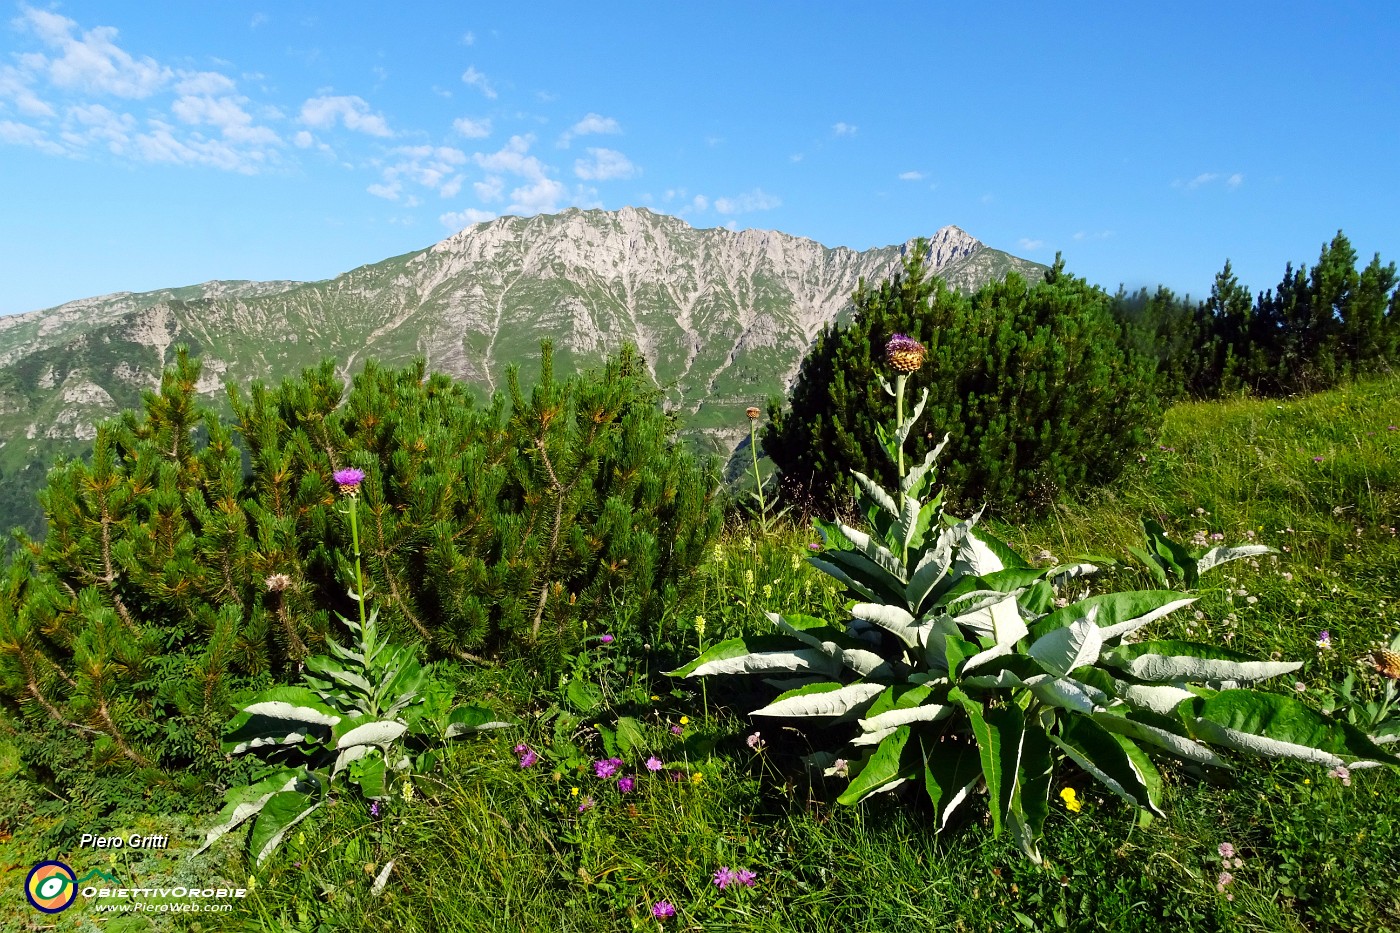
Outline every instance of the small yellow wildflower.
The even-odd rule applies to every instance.
[[[653,701],[659,701],[660,697],[657,695],[651,695],[650,698]]]
[[[688,716],[682,716],[679,721],[681,725],[688,725],[690,721]]]
[[[1309,778],[1305,778],[1303,783],[1306,785],[1310,785],[1311,783],[1311,779]]]
[[[691,783],[698,786],[704,779],[704,775],[700,772],[694,772],[691,777]]]
[[[703,615],[697,615],[695,618],[694,627],[698,636],[703,637],[706,627],[706,621]]]
[[[1082,802],[1077,798],[1077,794],[1073,788],[1066,787],[1060,792],[1060,796],[1068,810],[1073,813],[1079,813],[1082,809]]]
[[[571,796],[577,797],[579,793],[579,788],[575,786],[571,788]]]

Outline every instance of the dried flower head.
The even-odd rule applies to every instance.
[[[925,347],[915,339],[902,334],[895,334],[888,342],[885,349],[885,359],[888,365],[898,372],[907,374],[918,371],[923,364],[927,352]]]
[[[1386,648],[1380,648],[1373,652],[1371,656],[1372,663],[1378,672],[1383,676],[1390,679],[1400,679],[1400,653]]]
[[[755,421],[759,419],[762,411],[757,407],[751,406],[746,409],[747,417],[751,420]]]
[[[267,577],[265,583],[266,587],[269,592],[278,593],[282,592],[291,586],[292,581],[289,575],[282,573],[274,573]]]

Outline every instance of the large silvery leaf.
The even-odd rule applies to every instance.
[[[1195,597],[1184,597],[1181,593],[1167,590],[1145,590],[1102,594],[1084,599],[1053,612],[1031,625],[1032,633],[1036,638],[1085,616],[1092,610],[1096,610],[1095,621],[1101,630],[1100,635],[1106,641],[1123,637],[1168,614],[1195,601]]]
[[[959,598],[974,597],[967,600],[965,610],[962,603],[950,604],[949,611],[961,613],[954,616],[957,624],[969,629],[978,636],[993,638],[997,646],[1011,646],[1027,635],[1028,631],[1022,619],[1014,595],[984,591],[976,591]]]
[[[858,471],[852,470],[851,472],[857,482],[869,497],[881,508],[892,517],[896,519],[900,517],[900,510],[892,497],[880,486],[864,474]]]
[[[356,725],[340,735],[334,747],[339,750],[361,745],[385,746],[399,739],[407,730],[407,724],[396,720],[379,720]]]
[[[936,545],[928,550],[918,562],[906,589],[907,604],[912,611],[921,611],[922,604],[933,590],[945,577],[952,565],[953,551],[951,543],[940,540]]]
[[[845,584],[868,600],[880,602],[904,602],[904,584],[900,579],[863,555],[852,551],[828,550],[819,555],[808,558],[808,562],[822,572]]]
[[[864,620],[874,624],[896,636],[907,647],[914,647],[917,643],[917,627],[913,616],[903,609],[897,606],[874,603],[858,603],[849,610],[855,618]]]
[[[958,553],[958,558],[954,566],[955,571],[974,576],[984,576],[1005,569],[1005,565],[998,555],[974,533],[969,531]]]
[[[1101,692],[1090,686],[1072,678],[1047,678],[1030,684],[1031,692],[1045,704],[1085,714],[1089,714],[1102,707],[1107,699]]]
[[[792,637],[781,636],[754,636],[727,640],[709,648],[702,655],[681,668],[666,673],[669,677],[693,677],[727,673],[810,672],[834,676],[842,671],[839,661],[821,650],[804,646]]]
[[[949,442],[951,435],[946,432],[944,438],[933,448],[928,451],[923,461],[911,467],[900,482],[901,490],[907,494],[917,495],[924,478],[932,468],[938,457]]]
[[[294,745],[302,743],[308,736],[324,738],[342,717],[322,701],[318,694],[304,687],[277,687],[259,694],[255,701],[242,709],[227,725],[222,746],[227,754],[238,754],[253,748],[274,745]]]
[[[1279,662],[1250,660],[1248,656],[1215,646],[1175,640],[1162,640],[1123,645],[1104,653],[1103,659],[1105,663],[1123,670],[1136,679],[1169,683],[1191,681],[1223,681],[1254,682],[1293,672],[1302,666],[1300,662]]]
[[[1334,767],[1355,760],[1369,760],[1400,766],[1400,759],[1386,751],[1349,723],[1327,719],[1294,697],[1243,690],[1226,690],[1208,698],[1196,698],[1188,708],[1193,717],[1189,728],[1202,739],[1234,749],[1272,757],[1289,757]]]
[[[1229,763],[1223,759],[1212,749],[1180,733],[1181,725],[1169,717],[1137,712],[1122,713],[1100,711],[1093,715],[1094,721],[1107,730],[1161,748],[1182,759],[1209,766],[1228,767]]]
[[[1202,574],[1215,567],[1227,562],[1248,557],[1274,553],[1274,549],[1264,545],[1244,545],[1233,547],[1220,546],[1210,549],[1197,560],[1197,568],[1198,574]]]
[[[1198,695],[1180,687],[1164,685],[1150,685],[1120,684],[1116,692],[1123,699],[1133,705],[1160,715],[1172,715],[1183,701],[1195,699]]]
[[[1027,653],[1048,672],[1063,678],[1076,668],[1096,665],[1102,648],[1102,633],[1096,622],[1097,607],[1091,607],[1086,617],[1077,620],[1064,627],[1054,628],[1035,640],[1031,645]]]
[[[785,693],[767,706],[753,712],[754,716],[813,717],[842,716],[871,702],[885,690],[884,684],[856,683],[844,686],[837,684],[818,684]]]
[[[952,715],[954,707],[938,704],[928,704],[909,708],[898,708],[885,711],[874,717],[860,720],[859,725],[864,731],[879,731],[919,722],[929,722],[942,720]]]
[[[837,526],[841,532],[856,548],[876,565],[899,580],[902,587],[906,581],[904,564],[886,548],[877,542],[870,535],[837,521]]]

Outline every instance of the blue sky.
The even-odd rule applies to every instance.
[[[1227,258],[1254,291],[1277,284],[1286,261],[1310,263],[1339,228],[1366,259],[1400,260],[1400,7],[1392,3],[962,3],[542,3],[74,2],[8,5],[0,6],[0,315],[88,296],[225,279],[317,279],[430,245],[472,222],[494,216],[633,205],[679,215],[694,225],[769,228],[855,249],[896,243],[953,223],[992,246],[1047,263],[1062,250],[1070,271],[1110,288],[1162,284],[1200,297]]]

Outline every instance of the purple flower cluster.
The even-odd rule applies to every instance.
[[[725,865],[714,872],[713,879],[714,884],[723,891],[731,884],[739,884],[750,888],[754,886],[756,881],[756,873],[746,869],[734,870]]]
[[[618,779],[617,784],[619,791],[624,794],[632,792],[635,786],[635,779],[629,776],[625,776]]]
[[[595,776],[601,779],[610,778],[616,774],[624,762],[619,758],[610,758],[608,759],[600,760],[594,763]]]
[[[520,744],[514,747],[515,754],[519,757],[519,764],[521,768],[530,768],[539,762],[539,755],[525,744]]]
[[[668,901],[663,900],[656,903],[652,910],[653,916],[658,919],[664,919],[672,917],[676,914],[676,907]]]
[[[663,764],[659,759],[654,756],[650,756],[645,763],[647,770],[654,773],[662,770]]]

